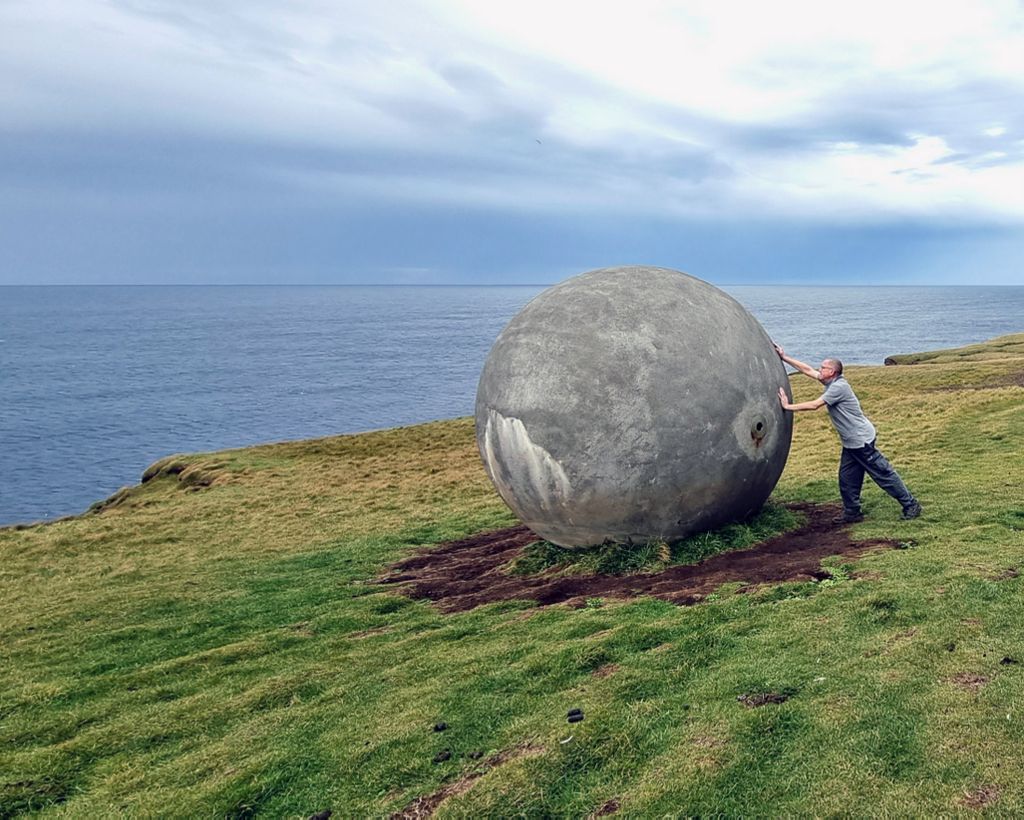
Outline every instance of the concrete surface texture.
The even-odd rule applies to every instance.
[[[512,319],[496,340],[480,376],[475,413],[477,442],[488,473],[502,498],[531,530],[556,544],[578,547],[612,541],[628,543],[677,538],[747,517],[759,511],[783,471],[791,442],[792,415],[781,410],[777,388],[791,389],[783,366],[761,324],[730,296],[704,281],[670,269],[632,266],[596,270],[573,277],[539,294]]]

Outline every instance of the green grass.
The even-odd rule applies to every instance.
[[[803,521],[802,516],[779,504],[769,502],[750,521],[733,524],[673,541],[650,541],[632,544],[608,543],[588,548],[567,548],[542,540],[528,544],[509,570],[514,574],[530,575],[553,570],[568,573],[595,573],[618,575],[647,571],[656,571],[675,564],[693,564],[718,553],[745,548],[795,528]]]
[[[1010,378],[1024,370],[1024,353],[1001,346],[910,367],[848,368],[847,375],[879,430],[879,444],[926,506],[922,520],[903,522],[897,505],[869,484],[856,538],[895,538],[909,548],[872,553],[854,564],[836,564],[825,582],[781,585],[740,594],[728,586],[700,605],[680,608],[655,599],[593,600],[580,608],[511,602],[451,615],[372,583],[387,565],[420,547],[514,523],[480,468],[469,418],[352,436],[172,458],[175,468],[123,493],[100,511],[44,526],[0,530],[0,817],[40,811],[45,816],[303,817],[328,807],[341,817],[388,815],[422,796],[449,789],[438,816],[584,816],[615,800],[624,815],[959,814],[981,807],[1006,815],[1024,813],[1024,608],[1024,452],[1024,393]],[[838,445],[822,412],[797,417],[792,454],[764,522],[768,533],[790,525],[772,517],[788,502],[834,500]],[[738,529],[669,556],[683,562],[758,535]],[[749,708],[740,695],[785,695],[785,701]],[[813,383],[796,377],[797,401],[817,395]],[[583,708],[585,721],[568,725],[566,711]],[[499,766],[484,763],[499,751],[509,754]],[[630,570],[620,555],[611,569]],[[446,747],[451,759],[431,762]]]

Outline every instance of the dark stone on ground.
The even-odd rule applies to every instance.
[[[432,762],[436,764],[442,762],[449,760],[451,758],[451,754],[450,750],[446,749],[441,751],[435,755]]]
[[[441,732],[445,731],[448,727],[445,722],[437,722],[433,727],[433,732]]]

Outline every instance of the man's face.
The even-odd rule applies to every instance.
[[[834,378],[836,374],[835,368],[833,366],[828,360],[822,362],[819,368],[819,372],[822,379],[826,380]]]

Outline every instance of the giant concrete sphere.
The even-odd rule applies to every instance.
[[[476,438],[487,471],[501,497],[528,527],[545,539],[570,548],[612,541],[626,543],[675,538],[748,517],[760,509],[783,471],[791,442],[792,418],[780,408],[778,389],[790,390],[786,371],[761,325],[736,300],[708,283],[671,269],[621,266],[583,273],[539,294],[512,319],[496,340],[481,373],[475,408]]]

